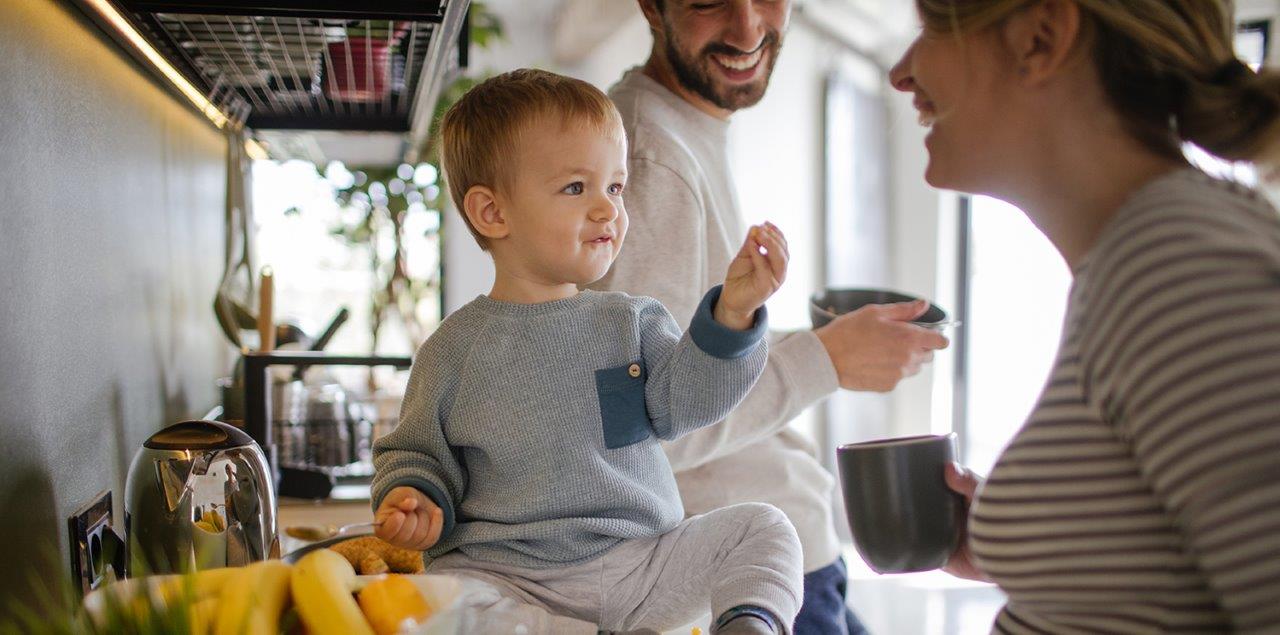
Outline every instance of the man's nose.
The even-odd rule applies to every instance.
[[[729,20],[724,37],[724,43],[745,52],[751,52],[760,46],[765,35],[764,22],[764,16],[754,0],[732,0]]]

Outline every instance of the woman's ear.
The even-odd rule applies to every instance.
[[[465,195],[463,201],[465,214],[475,231],[486,238],[492,240],[504,238],[509,234],[509,228],[494,191],[487,186],[477,185],[471,187]]]
[[[1003,27],[1003,35],[1005,43],[1012,55],[1020,81],[1029,85],[1039,85],[1055,77],[1076,58],[1075,54],[1080,48],[1082,38],[1081,11],[1075,0],[1042,0],[1008,17]]]

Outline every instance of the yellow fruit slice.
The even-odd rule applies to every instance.
[[[197,602],[211,597],[216,598],[221,592],[226,583],[239,572],[239,568],[225,567],[204,570],[165,579],[158,588],[158,597],[167,605],[175,600]]]
[[[219,605],[214,628],[214,635],[274,635],[278,630],[278,623],[289,595],[292,567],[280,560],[269,560],[253,563],[241,568],[237,574],[228,581],[219,598]]]
[[[377,635],[392,635],[407,627],[411,628],[424,621],[431,615],[432,609],[417,587],[407,578],[397,575],[391,575],[369,583],[358,595],[358,603]]]
[[[291,587],[294,603],[305,627],[310,635],[373,635],[373,631],[352,595],[355,589],[357,578],[354,570],[348,561],[340,555],[327,549],[319,549],[303,557],[293,568],[291,579]]]
[[[188,610],[188,616],[190,623],[191,635],[208,635],[212,632],[219,606],[219,598],[215,596],[202,599],[193,603]]]
[[[214,533],[222,532],[226,530],[226,525],[222,515],[215,511],[211,510],[207,510],[201,515],[200,519],[194,523],[198,525],[205,525],[208,527],[207,531]]]

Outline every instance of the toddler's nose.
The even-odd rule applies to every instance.
[[[593,207],[590,213],[591,220],[598,222],[610,222],[618,217],[619,212],[615,204],[610,200],[602,200]]]

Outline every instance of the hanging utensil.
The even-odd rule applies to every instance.
[[[341,307],[332,319],[322,334],[316,338],[309,348],[310,351],[317,352],[321,351],[325,348],[336,332],[345,322],[350,317],[350,310],[346,307]],[[302,380],[308,365],[298,365],[295,369],[293,376],[294,380]]]
[[[270,265],[262,268],[260,276],[258,327],[260,342],[259,351],[264,352],[271,352],[275,347],[275,330],[273,322],[274,278]]]

